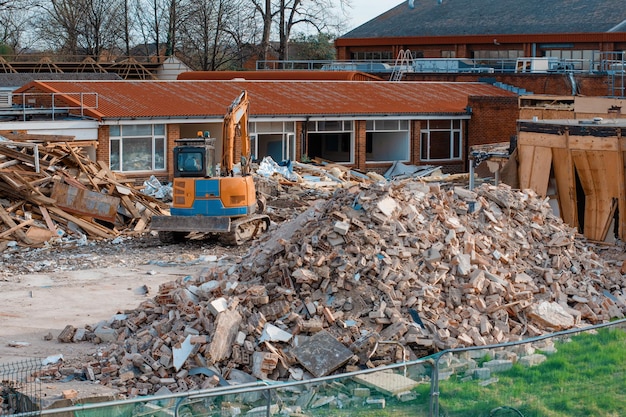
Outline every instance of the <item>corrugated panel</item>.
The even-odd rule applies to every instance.
[[[97,82],[81,81],[69,82],[51,81],[47,82],[34,82],[21,89],[35,88],[52,92],[73,93],[71,97],[77,97],[77,93],[96,93],[98,97],[98,109],[90,115],[99,118],[199,117],[222,117],[233,99],[244,89],[248,91],[250,99],[250,112],[252,116],[332,116],[388,114],[401,115],[444,113],[465,113],[469,96],[516,96],[515,94],[484,83],[407,82],[289,81],[125,81]]]

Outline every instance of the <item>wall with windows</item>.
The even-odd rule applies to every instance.
[[[318,157],[340,163],[354,163],[354,148],[353,121],[341,120],[326,120],[322,121],[311,121],[307,123],[307,129],[306,148],[302,151],[311,159]]]
[[[109,134],[110,158],[109,162],[111,170],[123,172],[154,171],[166,171],[167,167],[166,124],[138,124],[136,125],[109,125]]]
[[[270,122],[251,122],[249,125],[249,134],[251,141],[251,151],[253,160],[260,160],[269,155],[274,161],[279,162],[283,160],[296,160],[299,156],[297,153],[296,130],[296,123],[288,121],[272,121]]]
[[[421,123],[420,156],[420,160],[425,163],[434,164],[438,164],[444,162],[457,162],[462,160],[463,156],[463,127],[462,120],[447,120],[426,120]]]
[[[401,161],[406,162],[410,160],[410,143],[409,120],[384,120],[368,120],[366,123],[366,147],[365,152],[366,158],[366,162],[386,162]]]

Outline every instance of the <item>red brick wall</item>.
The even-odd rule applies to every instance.
[[[561,74],[490,74],[486,73],[480,74],[459,74],[407,73],[404,76],[403,81],[438,81],[461,82],[474,82],[484,79],[490,79],[520,88],[524,89],[535,94],[566,95],[572,95],[572,87],[568,76]],[[608,77],[603,75],[595,74],[575,74],[574,78],[576,82],[578,94],[588,96],[605,96],[609,94],[608,83]]]
[[[109,167],[110,161],[110,131],[108,125],[100,125],[98,129],[97,138],[96,157],[97,161],[104,161]]]
[[[359,170],[367,170],[366,155],[367,146],[366,139],[366,121],[361,120],[357,120],[354,125],[355,137],[355,153],[354,157],[355,161],[355,167]]]
[[[468,124],[467,139],[467,145],[472,146],[492,143],[509,142],[511,137],[516,134],[518,114],[518,102],[517,97],[480,97],[474,96],[468,98],[468,104],[472,109],[472,117]]]

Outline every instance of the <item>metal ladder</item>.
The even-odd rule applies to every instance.
[[[405,50],[400,50],[396,59],[389,81],[400,81],[406,71],[406,67],[413,64],[413,58],[410,50],[409,49]]]

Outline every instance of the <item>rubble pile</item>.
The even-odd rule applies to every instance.
[[[197,277],[187,277],[161,286],[157,296],[107,322],[83,329],[67,328],[58,338],[67,342],[87,339],[97,342],[109,342],[82,371],[91,380],[120,388],[130,396],[150,394],[162,389],[183,391],[258,380],[296,380],[409,360],[449,348],[505,342],[623,316],[626,304],[620,271],[603,264],[576,232],[553,214],[548,203],[531,192],[484,184],[472,192],[458,186],[444,191],[439,184],[406,180],[388,183],[364,183],[337,189],[332,197],[318,203],[294,219],[270,230],[239,262],[216,263]]]
[[[122,176],[109,170],[106,164],[89,159],[79,144],[66,141],[37,143],[26,141],[13,141],[1,140],[0,145],[0,249],[12,244],[30,247],[37,247],[52,240],[71,237],[75,239],[113,239],[123,234],[128,235],[144,232],[152,215],[167,212],[167,204],[140,192],[133,183]],[[6,137],[21,136],[16,133],[10,134],[3,132]]]

